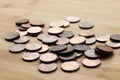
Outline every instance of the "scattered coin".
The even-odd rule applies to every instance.
[[[43,43],[41,50],[40,48],[39,53],[41,53],[45,52],[49,50],[49,46],[44,44]]]
[[[64,24],[62,21],[54,21],[56,22],[52,22],[48,25],[51,27],[55,28],[59,28],[65,25]]]
[[[89,29],[94,27],[94,24],[90,22],[86,21],[85,22],[81,22],[79,26],[80,28],[85,29]]]
[[[29,19],[22,19],[18,20],[15,22],[17,26],[21,26],[23,24],[29,23]]]
[[[64,24],[63,27],[65,28],[69,26],[70,24],[71,23],[65,20],[62,20],[63,24]]]
[[[30,35],[35,35],[40,33],[41,31],[42,33],[42,28],[40,27],[32,27],[27,30]]]
[[[40,21],[34,21],[36,20],[32,21],[34,20],[30,21],[30,25],[32,26],[36,26],[43,27],[46,25],[44,23]]]
[[[58,38],[58,41],[55,43],[59,45],[64,45],[69,43],[69,39],[64,37]]]
[[[23,36],[19,37],[19,38],[14,40],[14,43],[21,44],[23,44],[29,42],[30,39],[26,36]]]
[[[114,42],[110,40],[109,39],[106,43],[107,46],[114,48],[120,48],[120,42],[118,43],[119,42]]]
[[[79,34],[81,36],[83,36],[87,38],[92,37],[96,34],[94,32],[89,30],[84,30],[86,31],[80,31]]]
[[[70,38],[74,36],[74,35],[72,31],[65,31],[58,36],[63,37]]]
[[[55,63],[48,63],[50,64],[41,63],[38,68],[39,70],[40,71],[45,73],[49,73],[55,71],[57,68],[57,64]]]
[[[80,21],[80,18],[76,16],[70,16],[66,18],[66,20],[72,23],[75,23]]]
[[[58,52],[63,51],[68,48],[67,47],[66,45],[56,45],[51,47],[51,52]]]
[[[78,62],[74,61],[68,61],[61,64],[61,69],[68,72],[72,72],[78,70],[80,68],[80,64]]]
[[[110,39],[113,41],[118,42],[120,42],[120,34],[112,34],[114,35],[110,35]]]
[[[50,35],[46,33],[41,33],[43,34],[40,34],[37,36],[38,40],[42,40],[42,38],[45,38],[50,36]]]
[[[33,26],[29,25],[31,24],[29,23],[25,24],[22,24],[21,27],[27,29]]]
[[[76,57],[78,58],[82,56],[84,54],[82,53],[75,53],[78,55]]]
[[[111,35],[105,34],[99,34],[95,36],[96,40],[100,42],[105,42],[109,40],[110,36]]]
[[[89,38],[86,38],[86,40],[85,44],[90,45],[90,44],[94,44],[96,41],[97,40],[93,37]]]
[[[15,31],[17,32],[21,35],[19,36],[25,36],[29,33],[27,31],[23,31],[17,30]]]
[[[21,31],[26,31],[27,29],[28,28],[24,28],[20,26],[19,28],[18,26],[18,30]]]
[[[49,28],[48,31],[48,33],[53,34],[59,34],[63,32],[65,30],[62,28]]]

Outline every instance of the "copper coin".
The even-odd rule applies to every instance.
[[[80,64],[78,62],[74,61],[68,61],[61,64],[61,69],[65,71],[70,72],[78,70],[80,68]]]
[[[82,64],[86,67],[91,68],[98,67],[101,63],[100,59],[89,59],[85,58],[82,60]]]
[[[62,20],[63,24],[64,24],[63,27],[65,28],[69,26],[70,24],[71,23],[65,20]]]
[[[90,45],[90,44],[94,44],[96,41],[97,40],[93,37],[89,38],[87,38],[85,44]]]
[[[43,38],[42,37],[42,42],[48,44],[54,43],[57,42],[58,38],[55,36],[50,35],[48,36],[47,36]]]
[[[97,34],[99,35],[95,35],[97,36],[95,37],[97,41],[101,42],[105,42],[109,40],[110,36],[111,35],[105,34]]]
[[[43,43],[41,50],[40,48],[39,53],[41,53],[45,52],[49,50],[49,46],[44,44]]]
[[[56,46],[52,46],[51,49],[52,52],[59,52],[64,50],[68,48],[67,47],[66,45],[54,45]]]
[[[77,58],[82,57],[83,53],[76,53],[77,55],[76,56]]]
[[[99,57],[100,56],[96,54],[94,49],[88,49],[90,50],[86,50],[84,53],[85,57],[92,59],[98,59]]]
[[[106,43],[107,46],[114,48],[120,48],[120,42],[118,43],[119,42],[114,42],[110,40],[109,39]]]
[[[34,34],[38,34],[38,33],[42,32],[42,28],[40,27],[32,27],[27,30],[29,34],[34,35]]]
[[[40,49],[41,49],[42,45],[38,43],[30,43],[26,45],[26,50],[31,51],[36,51]]]
[[[21,44],[23,44],[29,42],[30,39],[26,36],[23,36],[19,37],[19,38],[14,40],[14,43]]]
[[[61,21],[56,21],[54,22],[50,22],[49,26],[55,28],[53,27],[57,28],[55,27],[60,27],[64,26],[64,23]]]
[[[21,35],[19,36],[25,36],[29,33],[27,31],[23,31],[17,30],[15,31],[17,32]]]
[[[57,68],[57,64],[55,63],[48,63],[50,64],[41,63],[38,68],[39,70],[40,71],[45,73],[49,73],[55,71]]]
[[[25,50],[25,46],[22,44],[18,44],[11,46],[9,49],[9,51],[13,53],[17,53],[21,52]]]
[[[120,42],[120,34],[112,34],[114,35],[110,35],[110,39],[113,41],[118,42]]]
[[[55,43],[59,45],[64,45],[69,43],[69,39],[64,37],[58,38],[58,41]]]
[[[22,56],[22,59],[26,61],[33,61],[38,59],[40,55],[38,52],[32,52],[34,53],[28,52],[26,54],[25,52]]]
[[[58,58],[56,54],[52,53],[43,53],[45,54],[41,54],[39,58],[40,60],[41,61],[47,63],[53,62],[57,60]]]
[[[71,44],[80,44],[85,42],[86,40],[86,38],[81,36],[76,36],[70,39],[70,41]]]
[[[70,38],[74,36],[74,35],[72,31],[65,31],[58,36],[63,37]]]
[[[44,26],[45,24],[43,22],[39,21],[30,21],[30,25],[33,26],[45,27]]]
[[[80,31],[79,34],[81,36],[83,36],[87,38],[90,37],[92,37],[96,34],[94,32],[89,30],[84,30],[86,31]]]
[[[80,20],[80,18],[76,16],[70,16],[66,18],[66,20],[72,23],[79,22]]]
[[[29,23],[25,24],[22,24],[21,27],[27,29],[33,26],[29,25],[31,24]]]
[[[28,28],[18,27],[18,30],[21,31],[26,31],[27,29]]]
[[[65,30],[62,28],[49,28],[48,31],[48,33],[53,34],[59,34],[63,32]]]
[[[19,38],[20,34],[17,32],[12,32],[10,33],[5,36],[5,40],[10,41],[14,40],[18,38]]]
[[[90,22],[86,21],[85,22],[81,22],[79,26],[80,28],[85,29],[89,29],[94,27],[94,24]]]
[[[17,26],[21,26],[23,24],[29,23],[29,19],[22,19],[18,20],[15,22]]]
[[[40,34],[37,36],[38,40],[42,40],[42,38],[45,38],[50,36],[50,35],[46,33],[41,33],[43,34]]]

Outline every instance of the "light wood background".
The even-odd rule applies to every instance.
[[[16,20],[24,18],[26,18],[34,20],[39,20],[45,22],[47,27],[43,30],[46,31],[48,27],[48,23],[52,21],[56,21],[65,19],[68,16],[73,15],[78,16],[81,18],[81,22],[84,21],[90,21],[94,23],[95,27],[92,29],[96,34],[101,33],[107,33],[111,34],[118,33],[120,34],[120,0],[0,0],[0,80],[89,80],[119,80],[120,78],[120,49],[115,49],[114,52],[114,56],[107,59],[102,60],[102,64],[100,67],[93,69],[86,68],[82,66],[81,62],[82,58],[76,60],[81,64],[80,68],[81,67],[79,71],[72,73],[67,73],[62,71],[59,66],[62,63],[58,62],[58,68],[55,72],[48,74],[44,74],[39,72],[38,69],[39,61],[31,62],[25,62],[20,58],[23,53],[17,54],[13,54],[8,51],[9,47],[14,43],[10,43],[4,40],[4,36],[8,33],[17,30],[17,28],[14,24]],[[71,30],[76,33],[82,30],[78,28],[78,23],[76,24],[71,24],[71,26],[67,30]],[[31,38],[31,42],[40,42],[35,38]],[[94,45],[90,47],[93,47],[97,44]]]

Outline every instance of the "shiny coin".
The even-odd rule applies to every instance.
[[[38,40],[42,40],[42,38],[45,38],[51,36],[49,34],[45,33],[41,34],[40,34],[37,36]]]
[[[17,26],[21,26],[23,24],[29,23],[29,19],[22,19],[18,20],[15,22]]]
[[[69,26],[70,24],[71,23],[65,20],[62,20],[63,24],[64,24],[63,27],[65,28]]]
[[[53,34],[59,34],[63,32],[65,30],[62,28],[49,28],[48,31],[48,33]]]
[[[55,43],[59,45],[64,45],[69,43],[69,39],[64,37],[58,38],[58,41]]]
[[[29,42],[30,39],[26,36],[23,36],[19,37],[19,38],[14,40],[14,43],[21,44],[23,44]]]
[[[40,33],[41,31],[42,33],[42,28],[40,27],[32,27],[27,30],[30,35],[35,35]]]
[[[111,35],[105,34],[97,34],[99,35],[95,35],[97,36],[95,37],[97,41],[101,42],[105,42],[109,40],[110,36]]]
[[[44,26],[45,24],[43,22],[39,21],[30,21],[30,25],[33,26],[45,27]]]
[[[53,22],[50,22],[49,26],[55,28],[56,28],[59,27],[57,28],[64,26],[64,23],[61,21],[57,21]]]
[[[93,37],[89,38],[87,38],[85,44],[90,45],[90,44],[94,44],[96,41],[97,40]]]
[[[41,50],[40,48],[39,53],[41,53],[45,52],[49,50],[49,46],[44,44],[43,43]]]
[[[89,30],[84,30],[86,31],[80,31],[79,34],[81,36],[83,36],[87,38],[90,37],[92,37],[96,34],[94,32]]]
[[[110,35],[110,39],[113,41],[118,42],[120,42],[120,34],[112,34],[114,35]]]
[[[51,49],[52,52],[59,52],[64,50],[68,48],[67,47],[66,45],[54,45],[56,46],[52,46]]]
[[[89,29],[94,27],[94,24],[90,22],[84,21],[86,22],[81,22],[79,26],[80,28],[85,29]]]
[[[65,31],[58,36],[63,37],[70,38],[74,36],[74,35],[72,31]]]
[[[120,48],[120,42],[118,43],[119,42],[114,42],[110,40],[109,39],[106,43],[107,46],[114,48]]]
[[[19,36],[25,36],[29,33],[27,31],[23,31],[17,30],[15,31],[17,32],[21,35]]]
[[[79,22],[80,20],[80,18],[76,16],[70,16],[66,18],[66,20],[72,23]]]

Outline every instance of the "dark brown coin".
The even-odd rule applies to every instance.
[[[34,35],[38,34],[42,32],[42,28],[40,27],[32,27],[27,30],[30,35]]]
[[[21,31],[26,31],[27,29],[28,28],[24,28],[20,26],[19,28],[18,26],[18,30]]]
[[[38,68],[39,70],[40,71],[45,73],[49,73],[55,71],[57,68],[57,64],[55,63],[48,63],[50,64],[41,63]]]
[[[29,42],[30,39],[26,36],[22,36],[17,39],[13,41],[15,42],[13,43],[22,44]]]
[[[69,39],[64,37],[58,38],[58,41],[55,43],[59,45],[64,45],[69,43]]]
[[[94,32],[89,30],[84,30],[86,31],[80,31],[79,34],[81,36],[83,36],[87,38],[90,37],[92,37],[96,34]]]
[[[90,50],[86,50],[84,53],[85,57],[92,59],[98,59],[99,57],[100,56],[96,54],[94,49],[88,49]]]
[[[58,52],[63,51],[68,48],[67,47],[66,45],[54,45],[56,46],[52,46],[51,49],[52,52]]]
[[[93,37],[89,38],[87,38],[85,44],[90,45],[90,44],[94,44],[96,41],[97,40]]]
[[[48,33],[53,34],[59,34],[63,32],[64,30],[64,28],[49,28],[48,31]]]
[[[40,34],[37,36],[38,40],[42,40],[42,38],[45,38],[51,36],[49,34],[45,33],[41,34]]]
[[[5,36],[5,40],[10,41],[14,40],[18,38],[19,38],[20,34],[17,32],[12,32],[10,33]]]
[[[85,58],[82,60],[82,64],[86,67],[91,68],[98,67],[101,63],[100,59],[89,59]]]
[[[58,28],[64,26],[64,23],[61,21],[57,21],[53,22],[50,22],[49,26],[54,28]]]
[[[114,42],[110,40],[109,39],[106,43],[107,46],[114,48],[120,48],[120,42]]]
[[[25,52],[22,56],[22,59],[26,61],[33,61],[38,59],[40,55],[38,52],[32,52],[34,53],[28,52],[26,54]]]
[[[80,64],[78,62],[74,61],[68,61],[61,64],[61,69],[68,72],[72,72],[78,70],[80,68]]]
[[[15,31],[17,32],[21,35],[19,36],[25,36],[29,33],[27,31],[23,31],[17,30]]]
[[[43,43],[49,44],[57,42],[58,38],[56,36],[48,35],[50,36],[43,37],[42,40]]]
[[[58,36],[63,37],[70,38],[74,36],[74,35],[72,31],[65,31]]]
[[[65,28],[69,26],[70,24],[71,23],[65,20],[62,20],[63,24],[64,24],[63,27]]]
[[[42,45],[38,43],[30,43],[26,45],[26,50],[31,51],[37,51],[41,49],[42,47]]]
[[[17,26],[21,26],[23,24],[29,23],[29,19],[22,19],[18,20],[15,22]]]
[[[80,20],[80,18],[76,16],[70,16],[66,18],[66,20],[72,23],[79,22]]]
[[[43,43],[41,50],[40,48],[39,53],[41,53],[45,52],[49,50],[49,46],[44,44]]]
[[[81,44],[85,42],[86,40],[86,38],[81,36],[77,36],[70,39],[70,41],[71,44]]]
[[[83,52],[89,49],[92,49],[87,45],[82,44],[80,45],[75,45],[74,47],[77,52]]]
[[[9,51],[13,53],[17,53],[21,52],[25,50],[25,46],[22,44],[18,44],[11,46],[9,49]]]
[[[86,21],[85,22],[81,22],[79,26],[80,28],[85,29],[89,29],[94,27],[94,24],[90,22]]]
[[[105,34],[99,34],[95,36],[96,40],[100,42],[105,42],[109,40],[110,36],[111,35]]]
[[[33,26],[29,25],[31,24],[29,23],[25,24],[22,24],[21,27],[27,29]]]
[[[42,22],[40,21],[30,21],[30,25],[32,26],[36,26],[43,27],[46,25]]]
[[[56,54],[50,53],[43,53],[45,54],[41,54],[39,58],[40,60],[41,61],[47,63],[53,62],[57,60],[58,58]]]
[[[110,39],[113,41],[118,42],[120,42],[120,34],[112,34],[114,35],[110,35]]]

